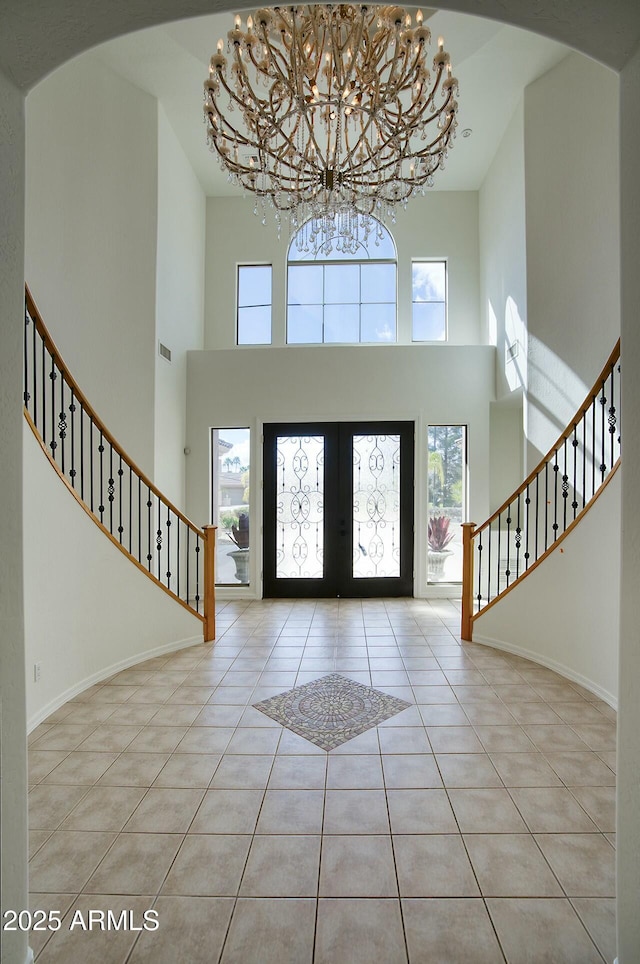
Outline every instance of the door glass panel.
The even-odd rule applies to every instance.
[[[354,435],[352,452],[353,462],[353,578],[384,577],[399,577],[400,570],[400,435]]]
[[[277,436],[276,452],[276,578],[323,578],[324,569],[324,436]]]
[[[460,583],[462,578],[462,531],[461,524],[465,518],[466,444],[466,427],[462,425],[431,425],[428,429],[428,506],[429,512],[427,538],[428,546],[428,583]]]
[[[249,516],[250,454],[250,428],[212,428],[211,433],[211,463],[212,497],[211,514],[212,524],[217,525],[216,542],[216,585],[247,585],[250,581],[250,561],[251,557]]]

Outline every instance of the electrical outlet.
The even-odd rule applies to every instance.
[[[40,681],[41,675],[41,663],[37,661],[34,665],[34,683]]]

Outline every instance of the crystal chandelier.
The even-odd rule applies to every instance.
[[[455,132],[458,88],[442,38],[428,67],[430,32],[418,10],[414,20],[402,7],[335,4],[260,9],[244,23],[237,15],[226,46],[219,39],[204,88],[207,137],[229,179],[256,195],[255,214],[260,206],[265,224],[267,207],[273,207],[279,232],[284,213],[291,234],[297,233],[306,250],[329,250],[334,242],[339,250],[353,251],[380,220],[395,219],[395,208],[433,184],[433,175],[443,164]]]

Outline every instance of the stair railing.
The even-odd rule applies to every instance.
[[[24,344],[24,415],[50,462],[75,498],[111,541],[142,571],[175,600],[202,621],[205,642],[215,639],[215,526],[197,527],[175,506],[160,491],[125,452],[95,412],[61,358],[29,291],[26,286]]]
[[[620,461],[620,341],[618,341],[594,385],[577,413],[555,444],[515,492],[480,527],[471,522],[463,524],[463,570],[461,638],[471,642],[473,621],[493,606],[559,545],[604,489],[617,469]]]

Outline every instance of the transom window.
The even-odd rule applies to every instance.
[[[287,343],[292,344],[343,343],[392,343],[396,341],[397,263],[395,245],[389,232],[379,223],[365,243],[361,242],[355,252],[337,251],[330,242],[317,255],[305,249],[303,238],[304,227],[292,240],[288,254],[287,287]]]
[[[237,285],[237,345],[271,344],[272,289],[272,266],[267,264],[261,265],[239,265]]]
[[[412,265],[412,338],[413,342],[426,341],[445,341],[447,337],[446,261],[413,260]]]

